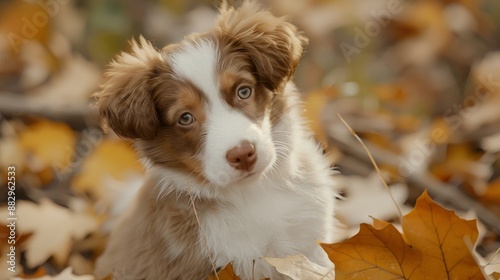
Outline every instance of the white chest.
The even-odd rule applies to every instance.
[[[278,187],[270,181],[268,183],[250,186],[234,191],[231,198],[232,204],[220,209],[204,211],[200,216],[204,239],[200,242],[206,242],[217,266],[222,267],[231,262],[241,276],[252,272],[255,260],[259,262],[260,257],[285,257],[289,255],[303,254],[308,255],[317,247],[316,241],[324,240],[326,232],[331,229],[331,217],[325,212],[330,211],[329,200],[320,199],[322,195],[329,195],[325,188],[313,189],[319,186],[296,186]],[[258,271],[266,271],[262,268]]]

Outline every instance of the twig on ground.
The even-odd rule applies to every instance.
[[[427,189],[432,196],[437,200],[443,203],[447,203],[451,205],[456,209],[465,210],[473,209],[478,216],[478,218],[492,230],[500,235],[500,217],[490,211],[482,205],[456,189],[456,187],[439,181],[427,172],[419,174],[412,174],[406,177],[405,180],[423,190]],[[357,143],[353,143],[351,139],[342,135],[335,134],[329,137],[331,144],[336,146],[346,153],[368,164],[369,162],[364,151],[358,147]],[[366,145],[377,162],[384,164],[395,166],[399,166],[403,159],[402,157],[392,152],[388,151],[367,143]]]

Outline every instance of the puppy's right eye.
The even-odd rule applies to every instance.
[[[193,115],[189,113],[186,113],[182,114],[178,122],[179,124],[183,126],[187,126],[193,123],[195,119]]]

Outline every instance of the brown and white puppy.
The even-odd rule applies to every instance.
[[[304,254],[312,261],[325,266],[332,266],[317,242],[331,242],[334,226],[334,205],[335,197],[329,165],[309,133],[304,127],[297,92],[291,80],[307,41],[292,24],[259,8],[255,2],[247,1],[239,9],[223,6],[215,28],[208,33],[191,35],[178,44],[170,45],[159,51],[143,38],[132,44],[132,52],[120,54],[111,64],[101,91],[96,94],[101,115],[108,126],[121,136],[132,140],[148,164],[147,181],[134,201],[112,232],[106,250],[97,262],[96,274],[99,279],[113,273],[115,279],[206,279],[213,267],[223,267],[231,261],[236,273],[243,279],[280,278],[279,274],[261,258]]]

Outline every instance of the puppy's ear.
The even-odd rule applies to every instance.
[[[231,8],[224,2],[220,9],[221,15],[216,25],[216,29],[222,41],[227,44],[228,43],[237,51],[243,51],[248,53],[250,59],[253,63],[259,79],[270,90],[276,92],[280,92],[288,81],[293,75],[296,67],[302,54],[303,48],[307,44],[308,40],[300,34],[295,26],[281,18],[272,15],[269,11],[261,10],[256,1],[245,1],[243,5],[238,9]]]
[[[97,105],[101,116],[106,126],[108,126],[120,136],[132,139],[138,138],[145,139],[150,139],[155,136],[160,125],[160,122],[153,98],[154,78],[157,74],[155,69],[163,62],[162,58],[159,52],[145,39],[141,35],[139,42],[132,40],[130,53],[121,53],[110,63],[109,68],[105,75],[106,80],[102,86],[100,91],[94,95],[97,99]]]

